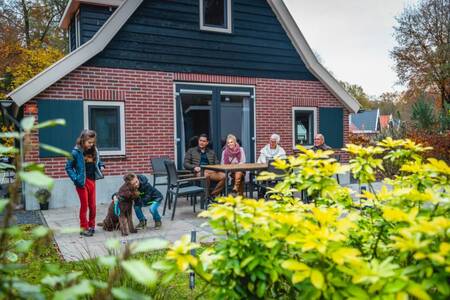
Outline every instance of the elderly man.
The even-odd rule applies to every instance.
[[[280,159],[286,158],[286,153],[284,149],[280,146],[279,147],[280,137],[278,134],[272,134],[269,141],[269,144],[265,145],[260,151],[260,155],[257,161],[259,163],[266,163],[271,159],[278,158],[282,158]]]
[[[185,168],[194,172],[196,176],[200,176],[201,165],[218,164],[220,163],[214,151],[208,148],[209,140],[207,134],[201,134],[198,139],[198,146],[188,149],[185,155],[184,164]],[[204,175],[208,178],[208,182],[213,181],[217,182],[217,184],[212,192],[210,196],[213,198],[219,195],[225,185],[225,174],[221,172],[218,172],[210,170],[205,170]]]
[[[314,145],[312,148],[313,151],[321,150],[325,151],[326,150],[331,150],[332,148],[325,144],[325,139],[323,135],[319,133],[318,135],[317,133],[314,139]]]

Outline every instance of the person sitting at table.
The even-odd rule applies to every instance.
[[[325,139],[323,135],[319,133],[315,135],[314,140],[314,145],[312,148],[313,151],[321,150],[325,151],[326,150],[331,150],[332,148],[326,144],[325,143]]]
[[[230,134],[227,137],[227,142],[225,147],[222,153],[221,164],[241,164],[246,162],[246,159],[244,149],[238,144],[234,135]],[[234,182],[232,193],[235,194],[243,195],[245,176],[244,178],[245,173],[240,171],[231,173],[231,177],[233,178]]]
[[[204,165],[219,164],[219,161],[214,151],[208,148],[209,140],[207,134],[200,134],[197,141],[198,145],[187,150],[184,160],[184,165],[185,169],[190,170],[198,177],[201,176],[201,168],[200,166]],[[213,191],[211,192],[210,197],[213,198],[219,195],[223,189],[225,185],[225,175],[224,173],[211,170],[205,170],[203,175],[207,178],[208,186],[209,186],[210,181],[218,182],[217,183]]]
[[[260,155],[257,161],[259,163],[266,163],[270,160],[275,158],[279,158],[282,159],[286,158],[286,153],[284,149],[279,145],[280,139],[280,135],[273,133],[270,138],[269,143],[270,144],[265,145],[260,151]]]

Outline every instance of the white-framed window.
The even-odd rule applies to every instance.
[[[97,146],[101,155],[125,155],[125,119],[124,104],[123,102],[109,101],[84,101],[84,127],[96,131],[97,135]]]
[[[76,14],[74,19],[75,25],[75,38],[76,48],[78,48],[81,44],[81,33],[80,18],[79,9]]]
[[[232,13],[231,0],[199,0],[199,4],[200,12],[199,10],[200,20],[200,29],[202,30],[218,32],[227,33],[232,33]]]
[[[314,142],[314,137],[317,132],[317,107],[293,107],[292,112],[292,118],[293,130],[292,128],[293,136],[293,147],[295,148],[296,145],[309,146],[313,146]]]

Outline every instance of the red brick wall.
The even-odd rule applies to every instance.
[[[105,175],[119,175],[129,172],[150,172],[149,165],[149,157],[166,155],[173,158],[175,154],[174,137],[175,128],[174,121],[173,85],[174,81],[197,82],[222,84],[250,85],[255,86],[256,100],[256,126],[257,150],[266,144],[271,134],[275,132],[280,134],[282,146],[292,154],[292,107],[342,107],[341,103],[319,82],[287,80],[279,80],[209,75],[157,72],[89,67],[80,67],[56,83],[39,95],[35,99],[57,99],[125,101],[126,156],[116,157],[102,157],[107,166]],[[66,160],[59,158],[50,158],[40,159],[36,148],[25,158],[29,161],[38,161],[46,164],[46,170],[49,175],[56,177],[65,177],[64,165]],[[25,107],[25,115],[36,115],[37,110],[35,101],[29,101]],[[344,145],[348,140],[348,111],[344,108]],[[32,139],[36,144],[39,138],[35,135]]]

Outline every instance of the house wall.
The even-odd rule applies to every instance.
[[[109,201],[109,195],[114,192],[120,181],[120,176],[128,172],[143,173],[150,173],[149,158],[156,156],[168,156],[175,159],[174,82],[197,82],[223,84],[250,85],[255,86],[256,102],[256,149],[260,149],[268,140],[271,133],[276,132],[280,134],[282,145],[288,152],[292,154],[292,107],[342,107],[341,103],[319,82],[295,80],[287,80],[209,75],[102,68],[84,66],[77,69],[59,81],[25,105],[24,112],[25,116],[34,115],[39,122],[37,101],[54,100],[78,100],[121,101],[125,102],[126,156],[102,157],[107,167],[105,171],[106,179],[98,181],[97,189],[102,191],[102,195],[97,202]],[[45,164],[45,170],[48,175],[59,179],[53,194],[64,196],[64,201],[56,199],[50,203],[51,207],[72,206],[78,205],[78,199],[73,188],[73,194],[69,192],[71,184],[67,178],[64,167],[66,162],[64,158],[40,158],[38,149],[34,147],[26,156],[26,161],[33,161]],[[31,195],[32,190],[27,189],[27,209],[37,208],[37,204]],[[344,108],[344,145],[348,140],[348,111]],[[37,133],[30,138],[35,145],[40,141]]]
[[[177,72],[272,78],[318,81],[314,75],[309,72],[266,0],[232,0],[233,33],[229,34],[200,30],[199,19],[199,0],[180,0],[174,1],[160,0],[144,1],[114,37],[104,50],[88,62],[89,66]]]

